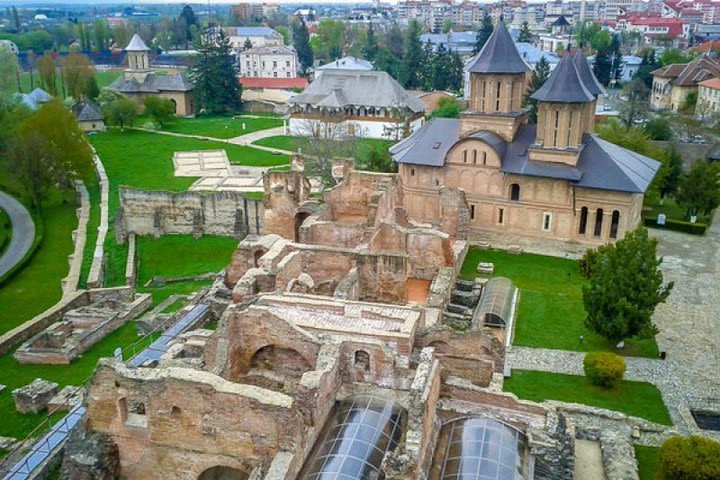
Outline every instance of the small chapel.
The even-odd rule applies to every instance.
[[[436,224],[442,216],[440,190],[445,187],[464,189],[469,206],[471,231],[479,235],[488,231],[594,245],[614,241],[639,225],[644,195],[660,166],[659,162],[603,140],[594,134],[595,110],[598,96],[605,93],[601,84],[597,81],[583,52],[566,52],[543,86],[531,96],[537,103],[537,124],[528,123],[528,111],[521,106],[531,68],[522,58],[504,24],[500,22],[482,50],[471,61],[469,68],[470,82],[469,108],[456,119],[437,118],[427,123],[413,134],[389,149],[398,166],[405,190],[404,202],[409,213],[415,219]]]

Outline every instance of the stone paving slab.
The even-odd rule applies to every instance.
[[[225,150],[214,150],[210,151],[188,151],[174,152],[173,158],[174,174],[177,177],[194,177],[213,176],[222,177],[230,175],[230,164]]]

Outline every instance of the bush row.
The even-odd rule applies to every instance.
[[[644,216],[643,221],[644,225],[648,227],[678,231],[698,235],[704,235],[707,229],[707,224],[701,223],[691,223],[686,221],[676,220],[668,218],[664,225],[657,224],[657,218]]]

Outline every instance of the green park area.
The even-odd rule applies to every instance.
[[[308,144],[308,139],[301,137],[296,137],[285,135],[275,136],[257,140],[254,144],[271,148],[275,148],[281,150],[297,152],[299,150],[303,150],[304,146]],[[360,158],[371,150],[376,149],[387,149],[396,142],[389,140],[366,138],[359,138],[357,141],[357,151],[356,155]]]
[[[659,353],[655,339],[629,339],[621,351],[617,351],[612,343],[587,328],[584,323],[586,315],[582,295],[583,278],[576,260],[530,254],[512,254],[504,251],[483,249],[471,247],[461,270],[461,276],[469,280],[481,275],[476,271],[478,262],[492,262],[495,266],[495,275],[509,278],[520,290],[520,297],[513,344],[522,346],[581,351],[594,351],[598,350],[615,351],[623,355],[657,357]]]
[[[264,116],[257,118],[253,115],[237,115],[235,116],[205,116],[197,118],[176,118],[162,126],[161,130],[178,133],[204,136],[223,139],[231,138],[262,130],[274,128],[283,126],[283,121],[281,117],[277,116]]]
[[[97,71],[95,75],[98,87],[101,89],[108,86],[120,76],[122,70],[116,69],[113,70]],[[23,93],[30,93],[35,88],[40,87],[40,80],[38,75],[34,74],[32,80],[29,72],[24,72],[20,74],[20,86]],[[57,75],[56,82],[58,93],[63,91],[61,75]]]
[[[656,476],[659,469],[659,453],[660,449],[657,447],[650,447],[635,445],[635,451],[636,459],[638,464],[639,472],[639,480],[656,480],[657,476]]]
[[[664,404],[659,390],[653,385],[649,383],[621,380],[614,388],[608,388],[592,385],[586,377],[545,372],[522,370],[513,370],[511,377],[504,381],[504,390],[511,392],[522,399],[540,402],[547,400],[554,400],[571,403],[578,403],[616,411],[641,418],[664,425],[673,425],[669,414]]]

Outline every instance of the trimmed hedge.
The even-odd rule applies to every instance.
[[[624,358],[612,352],[588,352],[583,361],[583,366],[585,374],[591,383],[595,385],[607,388],[613,388],[623,378],[626,368],[626,364]]]
[[[657,218],[644,216],[643,221],[644,225],[648,227],[654,228],[671,230],[698,235],[704,235],[709,225],[702,223],[695,223],[667,218],[664,226],[657,223]]]
[[[662,480],[720,480],[720,443],[698,436],[692,436],[687,438],[674,436],[667,439],[662,445],[659,452],[659,467],[658,478]]]

